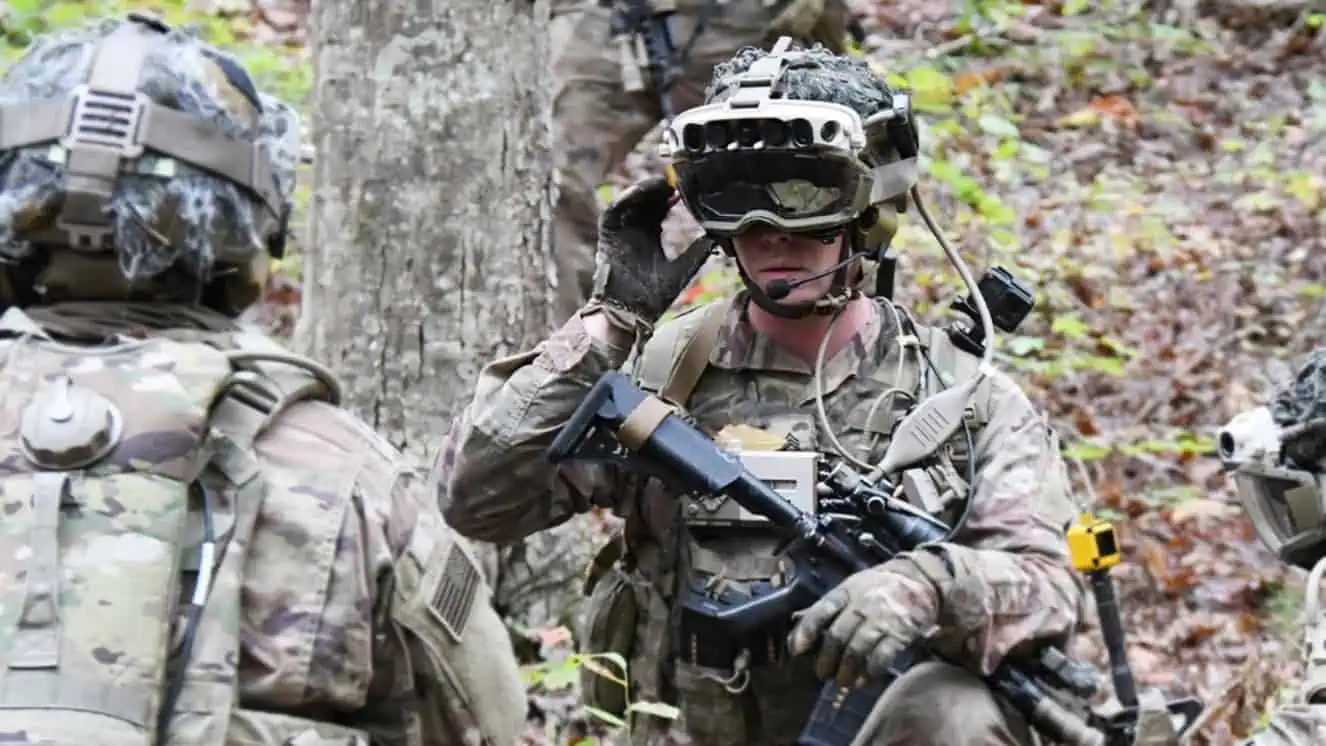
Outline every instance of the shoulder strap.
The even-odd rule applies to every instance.
[[[265,336],[247,333],[226,334],[224,342],[236,370],[224,392],[214,406],[211,424],[231,439],[242,450],[251,447],[259,435],[289,406],[304,400],[318,400],[338,405],[342,396],[339,382],[329,370],[311,360],[287,351]]]
[[[935,367],[944,378],[942,385],[946,387],[974,376],[979,365],[979,358],[957,348],[944,328],[928,326],[921,330],[921,338]]]
[[[671,322],[660,327],[640,352],[634,367],[634,375],[641,387],[654,392],[662,399],[678,406],[684,406],[707,366],[718,339],[718,335],[731,304],[730,299],[709,304],[693,311],[699,318],[674,318]]]
[[[703,311],[704,315],[695,332],[685,343],[680,355],[676,359],[660,393],[663,400],[684,406],[708,365],[717,343],[719,333],[731,305],[730,301],[714,303]]]

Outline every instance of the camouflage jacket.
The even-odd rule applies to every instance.
[[[491,542],[512,541],[563,522],[594,505],[613,510],[652,528],[637,543],[667,535],[672,512],[667,497],[652,496],[649,483],[610,465],[579,464],[553,469],[543,454],[557,431],[601,372],[627,365],[628,350],[590,338],[580,318],[573,318],[534,349],[493,362],[482,371],[473,400],[455,424],[434,468],[447,491],[446,518],[462,534]],[[958,577],[954,589],[982,602],[952,604],[965,612],[942,620],[976,669],[991,672],[1012,648],[1030,640],[1069,637],[1081,614],[1085,587],[1069,564],[1063,532],[1074,510],[1067,494],[1047,494],[1046,470],[1064,468],[1044,420],[1015,382],[998,372],[984,386],[989,419],[975,436],[976,475],[973,503],[963,531],[944,550]],[[807,415],[814,410],[814,389],[809,367],[754,330],[745,315],[746,299],[737,299],[722,326],[717,347],[687,406],[702,428],[712,434],[730,422],[792,430],[808,448],[824,439]],[[872,404],[887,386],[874,372],[893,369],[900,351],[890,314],[882,310],[825,366],[823,387],[829,419],[840,429],[837,439],[860,457],[880,457],[884,443],[864,426]],[[664,329],[660,327],[650,344],[658,343]]]
[[[495,746],[513,743],[524,725],[524,691],[505,629],[489,604],[487,587],[472,561],[467,586],[457,590],[442,575],[470,556],[466,542],[447,526],[431,496],[397,451],[350,412],[323,400],[305,399],[282,409],[249,439],[228,427],[247,420],[215,416],[210,422],[231,444],[252,443],[221,452],[201,478],[239,486],[226,499],[238,506],[217,570],[180,705],[172,722],[172,741],[200,744],[364,743],[404,746],[471,743],[482,720]],[[22,313],[13,308],[0,319],[0,350],[4,375],[12,375],[27,341],[50,332],[68,340],[91,328],[129,343],[158,336],[220,347],[246,336],[272,351],[274,344],[206,311],[139,306],[121,326],[114,317],[121,304],[69,304]],[[452,591],[467,597],[458,623],[465,635],[458,641],[445,635],[436,621],[438,600]],[[180,364],[168,359],[134,359],[133,345],[122,347],[119,366],[141,365],[145,378]],[[179,446],[165,433],[144,432],[123,444],[160,450]],[[202,319],[201,329],[153,325],[181,318]],[[8,713],[0,716],[0,731],[17,722]],[[22,464],[16,454],[5,453],[5,464]],[[206,671],[201,686],[192,680],[194,670]],[[205,687],[220,683],[225,694],[211,694]],[[237,631],[218,620],[238,617]],[[155,451],[129,455],[151,461]],[[237,599],[238,610],[216,608]],[[8,423],[13,415],[7,405],[0,412]],[[242,489],[264,483],[256,494]]]

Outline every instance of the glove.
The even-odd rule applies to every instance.
[[[873,678],[884,674],[898,654],[928,633],[937,622],[940,604],[938,589],[906,555],[900,555],[883,564],[855,573],[802,613],[788,640],[789,649],[795,656],[808,652],[819,640],[819,651],[815,664],[816,673],[823,680],[835,675],[839,686],[856,686],[862,677]]]
[[[601,296],[652,323],[667,311],[704,263],[712,247],[712,242],[705,238],[694,241],[676,260],[669,260],[662,247],[662,224],[673,204],[674,188],[660,176],[632,186],[604,211],[599,221],[596,263],[608,272]],[[596,288],[602,280],[596,276]]]

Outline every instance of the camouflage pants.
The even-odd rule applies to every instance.
[[[872,719],[877,723],[867,743],[871,746],[1034,746],[1038,743],[1020,714],[996,698],[987,685],[969,672],[947,664],[932,662],[916,665],[892,684],[878,703]],[[695,746],[795,746],[807,714],[786,702],[764,701],[758,696],[744,708],[725,707],[721,692],[700,702],[683,701],[684,726]],[[754,671],[749,689],[754,692],[779,688],[756,680]]]
[[[987,685],[969,672],[947,664],[931,662],[918,665],[899,678],[885,693],[876,710],[881,716],[870,746],[1032,746],[1035,742],[1025,721],[1020,714],[997,699]]]
[[[554,250],[558,262],[560,311],[564,319],[582,304],[590,289],[598,212],[596,190],[662,119],[658,96],[652,92],[628,93],[623,88],[621,63],[609,31],[610,11],[592,2],[572,8],[563,7],[552,22],[552,65],[557,85],[553,102],[554,131],[560,187],[554,227]],[[767,29],[775,14],[758,0],[730,0],[714,11],[685,59],[684,74],[670,93],[676,112],[701,104],[715,64],[726,61],[742,46],[768,46]],[[670,22],[674,43],[680,50],[692,39],[703,0],[681,0]]]

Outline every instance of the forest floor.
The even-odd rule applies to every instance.
[[[1285,380],[1286,366],[1326,338],[1326,19],[1292,0],[1237,0],[1140,7],[1135,3],[888,0],[865,8],[869,57],[910,86],[923,119],[926,160],[922,191],[947,234],[976,270],[999,263],[1038,288],[1039,307],[1021,329],[999,342],[1000,360],[1054,417],[1085,506],[1118,522],[1125,559],[1115,571],[1135,672],[1143,683],[1202,696],[1215,712],[1193,746],[1230,744],[1256,724],[1296,670],[1303,573],[1282,568],[1256,541],[1211,450],[1215,429]],[[310,85],[304,5],[276,0],[219,0],[204,6],[169,0],[166,10],[201,18],[239,47],[261,83],[299,96]],[[903,258],[897,298],[935,320],[959,287],[935,244],[912,215],[898,240]],[[146,3],[25,1],[4,7],[11,54],[29,31]],[[285,262],[255,320],[278,332],[289,329],[298,307],[298,256]],[[573,690],[549,691],[575,679],[546,668],[531,701],[549,715],[576,713]],[[587,730],[581,716],[531,725],[530,744],[576,744]],[[702,301],[731,287],[731,272],[716,266],[684,298]],[[615,188],[657,168],[646,142],[613,180]],[[1103,665],[1106,658],[1094,628],[1078,642],[1077,655]],[[570,641],[560,630],[541,630],[550,652]],[[695,227],[679,216],[668,231],[680,243]]]

